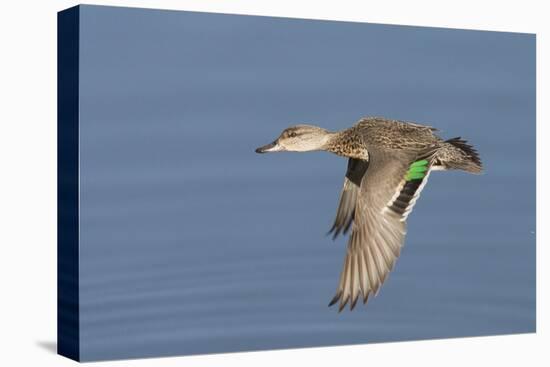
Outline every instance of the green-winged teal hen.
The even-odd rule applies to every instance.
[[[406,220],[427,180],[431,171],[457,169],[472,173],[481,173],[482,165],[476,150],[459,137],[445,140],[437,136],[433,127],[377,117],[368,117],[360,120],[350,128],[336,132],[309,125],[298,125],[285,129],[274,142],[256,149],[257,153],[288,151],[300,152],[311,151],[328,151],[349,158],[343,188],[341,192],[335,220],[330,232],[335,237],[352,229],[347,248],[347,252],[336,293],[329,306],[339,302],[339,312],[349,303],[352,310],[360,296],[365,304],[371,294],[376,294],[394,265],[400,253],[406,232]]]

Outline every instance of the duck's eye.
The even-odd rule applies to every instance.
[[[292,138],[297,136],[297,133],[294,131],[292,131],[288,133],[288,136]]]

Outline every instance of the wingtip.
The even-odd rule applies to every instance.
[[[341,313],[344,309],[346,304],[345,303],[341,303],[338,310],[338,313]]]
[[[340,314],[347,304],[349,300],[349,295],[344,299],[346,300],[341,300],[339,307],[338,313],[339,312]]]
[[[359,298],[358,295],[350,304],[350,311],[354,311],[352,310],[354,309]]]
[[[337,238],[340,232],[340,231],[337,227],[335,223],[331,228],[326,234],[326,236],[331,236],[333,241]]]
[[[340,298],[340,293],[337,293],[332,299],[329,303],[328,306],[329,307],[333,306],[336,302],[337,303]]]
[[[329,303],[327,307],[330,307],[336,304],[340,299],[340,294],[336,294]],[[346,300],[341,302],[339,306],[338,307],[338,313],[341,313],[345,308],[348,303],[349,299],[349,298]],[[350,302],[350,311],[353,311],[357,304],[360,297],[358,295],[354,300]],[[363,303],[365,306],[368,302],[371,292],[368,292],[366,296],[363,299]]]
[[[331,228],[326,234],[326,236],[332,235],[332,240],[334,240],[340,235],[345,235],[350,231],[353,221],[354,220],[350,220],[343,224],[334,223]]]
[[[351,228],[352,222],[354,222],[350,220],[346,225],[344,229],[343,230],[343,234],[347,234]]]
[[[363,300],[363,304],[366,305],[367,305],[369,299],[370,293],[371,292],[366,292],[368,293],[364,296]]]

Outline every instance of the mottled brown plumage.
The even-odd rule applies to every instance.
[[[360,120],[352,127],[338,132],[332,132],[312,125],[298,125],[284,130],[276,141],[255,150],[259,153],[282,151],[295,151],[300,152],[322,150],[349,158],[347,171],[334,223],[330,231],[335,237],[352,229],[342,272],[336,293],[329,306],[339,302],[340,312],[349,302],[350,310],[354,308],[360,296],[366,304],[371,294],[377,294],[399,256],[406,232],[406,221],[432,170],[460,169],[472,173],[480,173],[482,169],[481,162],[475,149],[459,137],[445,141],[436,135],[433,127],[378,117],[368,117]]]

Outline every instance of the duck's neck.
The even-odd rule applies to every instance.
[[[368,160],[368,152],[363,142],[354,134],[347,129],[336,132],[328,132],[327,137],[323,146],[322,150],[328,151],[340,156],[359,159]]]

